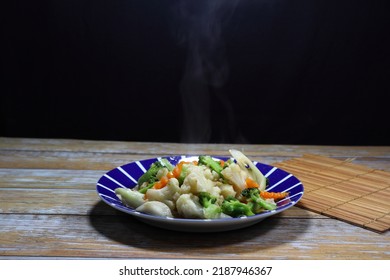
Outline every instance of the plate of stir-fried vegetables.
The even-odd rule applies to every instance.
[[[116,209],[127,213],[149,224],[168,229],[182,231],[210,232],[231,230],[249,226],[289,208],[296,204],[303,195],[303,185],[296,177],[276,167],[252,161],[241,152],[237,150],[229,150],[231,157],[218,157],[207,155],[162,157],[132,162],[116,168],[103,175],[97,183],[97,193],[103,201]]]

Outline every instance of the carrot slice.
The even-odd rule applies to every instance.
[[[261,197],[265,199],[270,199],[279,200],[284,198],[288,196],[288,192],[273,192],[261,191],[260,194]]]
[[[164,176],[159,180],[161,181],[156,182],[153,187],[155,189],[160,189],[166,186],[169,180],[170,179],[166,176]]]
[[[177,178],[179,177],[182,169],[182,164],[183,166],[184,162],[181,162],[177,164],[174,168],[172,172],[174,177]]]
[[[259,188],[259,184],[250,178],[248,178],[250,177],[246,178],[245,183],[246,181],[247,188]]]

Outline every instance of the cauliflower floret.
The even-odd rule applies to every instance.
[[[202,166],[195,166],[197,167],[201,169],[202,169],[202,170],[204,177],[210,180],[215,181],[219,179],[218,173],[217,173],[213,171],[209,168],[206,166],[200,165]]]
[[[204,213],[202,205],[199,202],[199,198],[196,196],[192,194],[183,194],[177,199],[176,204],[178,212],[182,217],[187,218],[199,218],[203,219],[204,217]]]
[[[175,178],[170,178],[166,186],[160,189],[154,189],[152,188],[147,190],[146,195],[147,199],[150,201],[159,201],[164,203],[165,204],[173,211],[175,210],[175,202],[178,198],[180,194],[180,189],[178,180]]]
[[[169,217],[173,217],[172,213],[169,207],[165,204],[159,201],[148,201],[135,209],[140,212],[158,216]]]
[[[235,191],[239,193],[241,193],[242,190],[246,188],[246,183],[245,181],[248,176],[247,173],[242,170],[239,165],[235,163],[232,163],[221,172],[224,177],[228,182],[232,184]]]
[[[167,168],[162,168],[160,169],[159,169],[156,175],[156,178],[159,180],[163,177],[167,175],[169,171]]]
[[[214,177],[208,168],[204,166],[198,166],[192,165],[194,166],[189,166],[188,173],[187,177],[185,178],[181,187],[181,194],[188,193],[197,194],[201,192],[207,192],[214,196],[218,197],[220,193],[220,188],[216,186],[216,182],[212,181],[213,180],[209,179]]]
[[[236,196],[236,192],[233,187],[233,186],[228,184],[224,184],[220,186],[219,187],[221,191],[221,196],[222,194],[223,198],[225,198],[230,197],[228,196],[234,197]]]
[[[145,203],[144,196],[144,195],[138,192],[131,189],[123,188],[119,188],[115,189],[115,192],[118,197],[122,202],[124,204],[131,207],[136,208]]]

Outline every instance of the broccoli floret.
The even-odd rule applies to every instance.
[[[211,193],[205,192],[200,192],[198,195],[199,199],[199,203],[203,206],[204,216],[208,219],[212,219],[219,218],[220,214],[221,214],[222,210],[220,206],[216,204],[217,200],[218,199],[210,194]]]
[[[220,163],[220,161],[218,161],[214,160],[211,156],[206,156],[202,155],[204,156],[199,156],[198,162],[199,164],[208,166],[211,169],[216,172],[222,177],[221,170],[222,172],[223,168]]]
[[[229,195],[230,196],[226,197],[224,201],[238,201],[239,203],[239,200],[233,196]]]
[[[154,179],[149,182],[151,183],[149,183],[145,186],[139,189],[139,191],[141,194],[145,194],[147,191],[147,190],[152,188],[157,181],[157,179]]]
[[[159,170],[164,167],[159,161],[155,161],[157,162],[152,163],[149,168],[138,180],[138,184],[140,187],[143,183],[148,182],[150,183],[153,180],[157,180],[156,176]]]
[[[233,217],[250,216],[254,215],[253,210],[252,212],[251,207],[246,204],[241,202],[238,200],[234,198],[226,198],[222,204],[221,208],[223,213],[225,214]]]
[[[158,173],[160,169],[164,168],[168,168],[168,167],[159,161],[155,161],[157,162],[152,163],[150,167],[138,180],[138,186],[140,186],[140,187],[145,183],[147,183],[147,185],[143,187],[138,192],[145,193],[149,188],[153,187],[154,183],[158,181],[157,174]]]
[[[267,210],[273,210],[277,208],[276,204],[273,204],[266,201],[260,196],[260,192],[258,188],[245,188],[241,193],[241,195],[245,197],[251,201],[251,202],[255,203],[259,206]],[[258,212],[258,209],[255,211]]]

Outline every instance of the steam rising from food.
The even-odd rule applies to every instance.
[[[239,0],[225,1],[227,0],[199,1],[186,0],[179,3],[178,10],[182,24],[179,34],[180,43],[187,49],[187,57],[184,74],[180,84],[180,88],[183,110],[182,115],[183,119],[182,123],[181,138],[182,142],[191,142],[195,143],[209,142],[211,138],[212,128],[211,120],[212,116],[211,111],[211,94],[221,94],[217,92],[226,82],[229,75],[229,67],[227,62],[223,37],[223,29],[226,25],[236,9]],[[233,117],[231,105],[222,98],[221,103],[224,108],[226,115]]]

